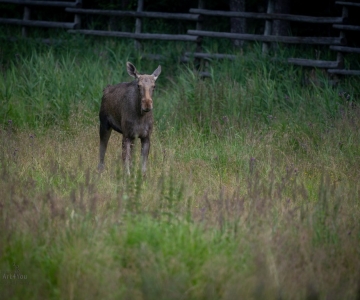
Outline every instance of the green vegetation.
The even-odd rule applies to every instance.
[[[146,43],[146,52],[163,54],[162,69],[154,99],[156,126],[152,139],[148,176],[143,180],[139,170],[140,143],[136,143],[132,176],[123,176],[120,150],[121,136],[113,133],[106,156],[106,171],[100,175],[96,170],[98,159],[98,111],[103,88],[108,84],[131,80],[126,71],[126,61],[132,61],[140,72],[152,72],[158,64],[133,51],[133,42],[129,40],[93,39],[80,37],[49,46],[32,41],[6,42],[0,49],[0,210],[0,296],[14,299],[360,299],[360,214],[359,199],[360,131],[359,85],[357,78],[342,78],[334,87],[323,72],[304,70],[281,63],[295,49],[278,49],[277,60],[262,56],[259,45],[250,45],[232,61],[211,61],[209,67],[213,78],[199,79],[192,65],[180,63],[180,54],[191,47],[180,43]],[[220,51],[225,45],[208,42],[207,51]]]

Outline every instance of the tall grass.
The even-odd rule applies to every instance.
[[[158,63],[143,59],[140,53],[133,53],[128,42],[80,39],[49,47],[22,41],[6,45],[2,50],[0,86],[0,112],[2,123],[0,134],[0,294],[7,298],[100,299],[358,299],[360,295],[359,216],[360,110],[357,105],[359,89],[354,78],[342,79],[337,86],[331,86],[321,72],[316,72],[317,80],[308,80],[308,73],[264,57],[256,47],[239,55],[234,62],[211,61],[212,78],[199,79],[191,66],[178,64],[179,44],[150,47],[165,54],[154,100],[156,125],[152,140],[147,179],[141,178],[139,164],[139,142],[136,146],[131,177],[123,176],[120,148],[121,136],[113,133],[106,156],[106,172],[96,173],[98,154],[98,111],[102,90],[106,85],[128,80],[125,64],[128,59],[142,72],[152,72]]]
[[[158,115],[174,112],[181,125],[185,118],[192,118],[202,126],[219,117],[227,116],[238,123],[251,122],[259,118],[266,120],[269,115],[291,115],[301,121],[312,119],[328,124],[329,118],[337,117],[342,106],[354,100],[359,91],[354,79],[344,79],[337,88],[333,88],[321,72],[316,73],[316,85],[312,84],[309,74],[283,63],[263,57],[257,46],[253,46],[250,53],[240,53],[235,61],[212,61],[210,65],[212,79],[200,80],[193,71],[193,67],[179,64],[182,49],[178,45],[172,48],[168,45],[153,47],[148,49],[165,53],[162,63],[165,72],[160,87],[158,110]],[[156,62],[144,60],[140,53],[132,53],[132,42],[118,42],[110,40],[104,43],[90,42],[80,37],[78,41],[72,41],[51,47],[38,44],[32,41],[13,43],[3,50],[1,80],[1,97],[2,105],[0,113],[4,124],[10,119],[17,122],[17,126],[45,127],[56,122],[68,121],[71,114],[76,108],[84,106],[93,113],[98,109],[102,89],[108,84],[129,80],[124,66],[127,60],[133,61],[139,69],[156,69]],[[338,93],[345,93],[350,98],[341,98]],[[187,110],[186,114],[180,110]]]

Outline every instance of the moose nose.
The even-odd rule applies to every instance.
[[[143,112],[147,112],[151,111],[153,107],[152,102],[152,100],[150,99],[146,99],[148,100],[144,100],[142,103],[142,110]]]

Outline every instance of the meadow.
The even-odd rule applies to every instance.
[[[277,60],[261,55],[261,45],[248,45],[244,51],[233,50],[237,57],[235,61],[211,61],[209,66],[212,77],[203,79],[197,76],[193,65],[179,62],[180,54],[192,46],[179,43],[147,43],[146,51],[165,55],[161,62],[149,61],[133,49],[133,41],[78,37],[48,46],[33,40],[1,41],[0,60],[0,293],[4,299],[304,299],[360,299],[360,172],[360,134],[359,79],[354,77],[339,78],[334,86],[322,71],[307,71],[281,62],[297,49],[278,48]],[[103,88],[107,85],[131,80],[126,71],[126,61],[133,62],[140,72],[151,73],[160,63],[162,68],[154,98],[155,129],[152,138],[147,178],[141,176],[139,163],[140,147],[136,142],[131,176],[124,176],[121,158],[121,135],[112,133],[105,159],[106,171],[97,173],[99,136],[98,112]],[[208,43],[206,50],[219,53],[227,44]],[[333,54],[322,51],[323,59]]]

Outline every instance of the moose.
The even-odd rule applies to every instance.
[[[103,171],[105,167],[104,163],[105,153],[110,136],[113,129],[123,135],[122,140],[122,159],[124,163],[125,171],[130,175],[130,162],[135,138],[140,138],[141,142],[142,174],[145,175],[148,156],[150,148],[150,138],[153,127],[153,100],[152,98],[155,87],[155,83],[161,72],[160,64],[155,71],[150,75],[140,74],[132,63],[127,62],[127,71],[130,76],[136,78],[131,82],[125,82],[114,85],[109,85],[104,88],[99,115],[100,125],[100,139],[99,160],[98,171]]]

